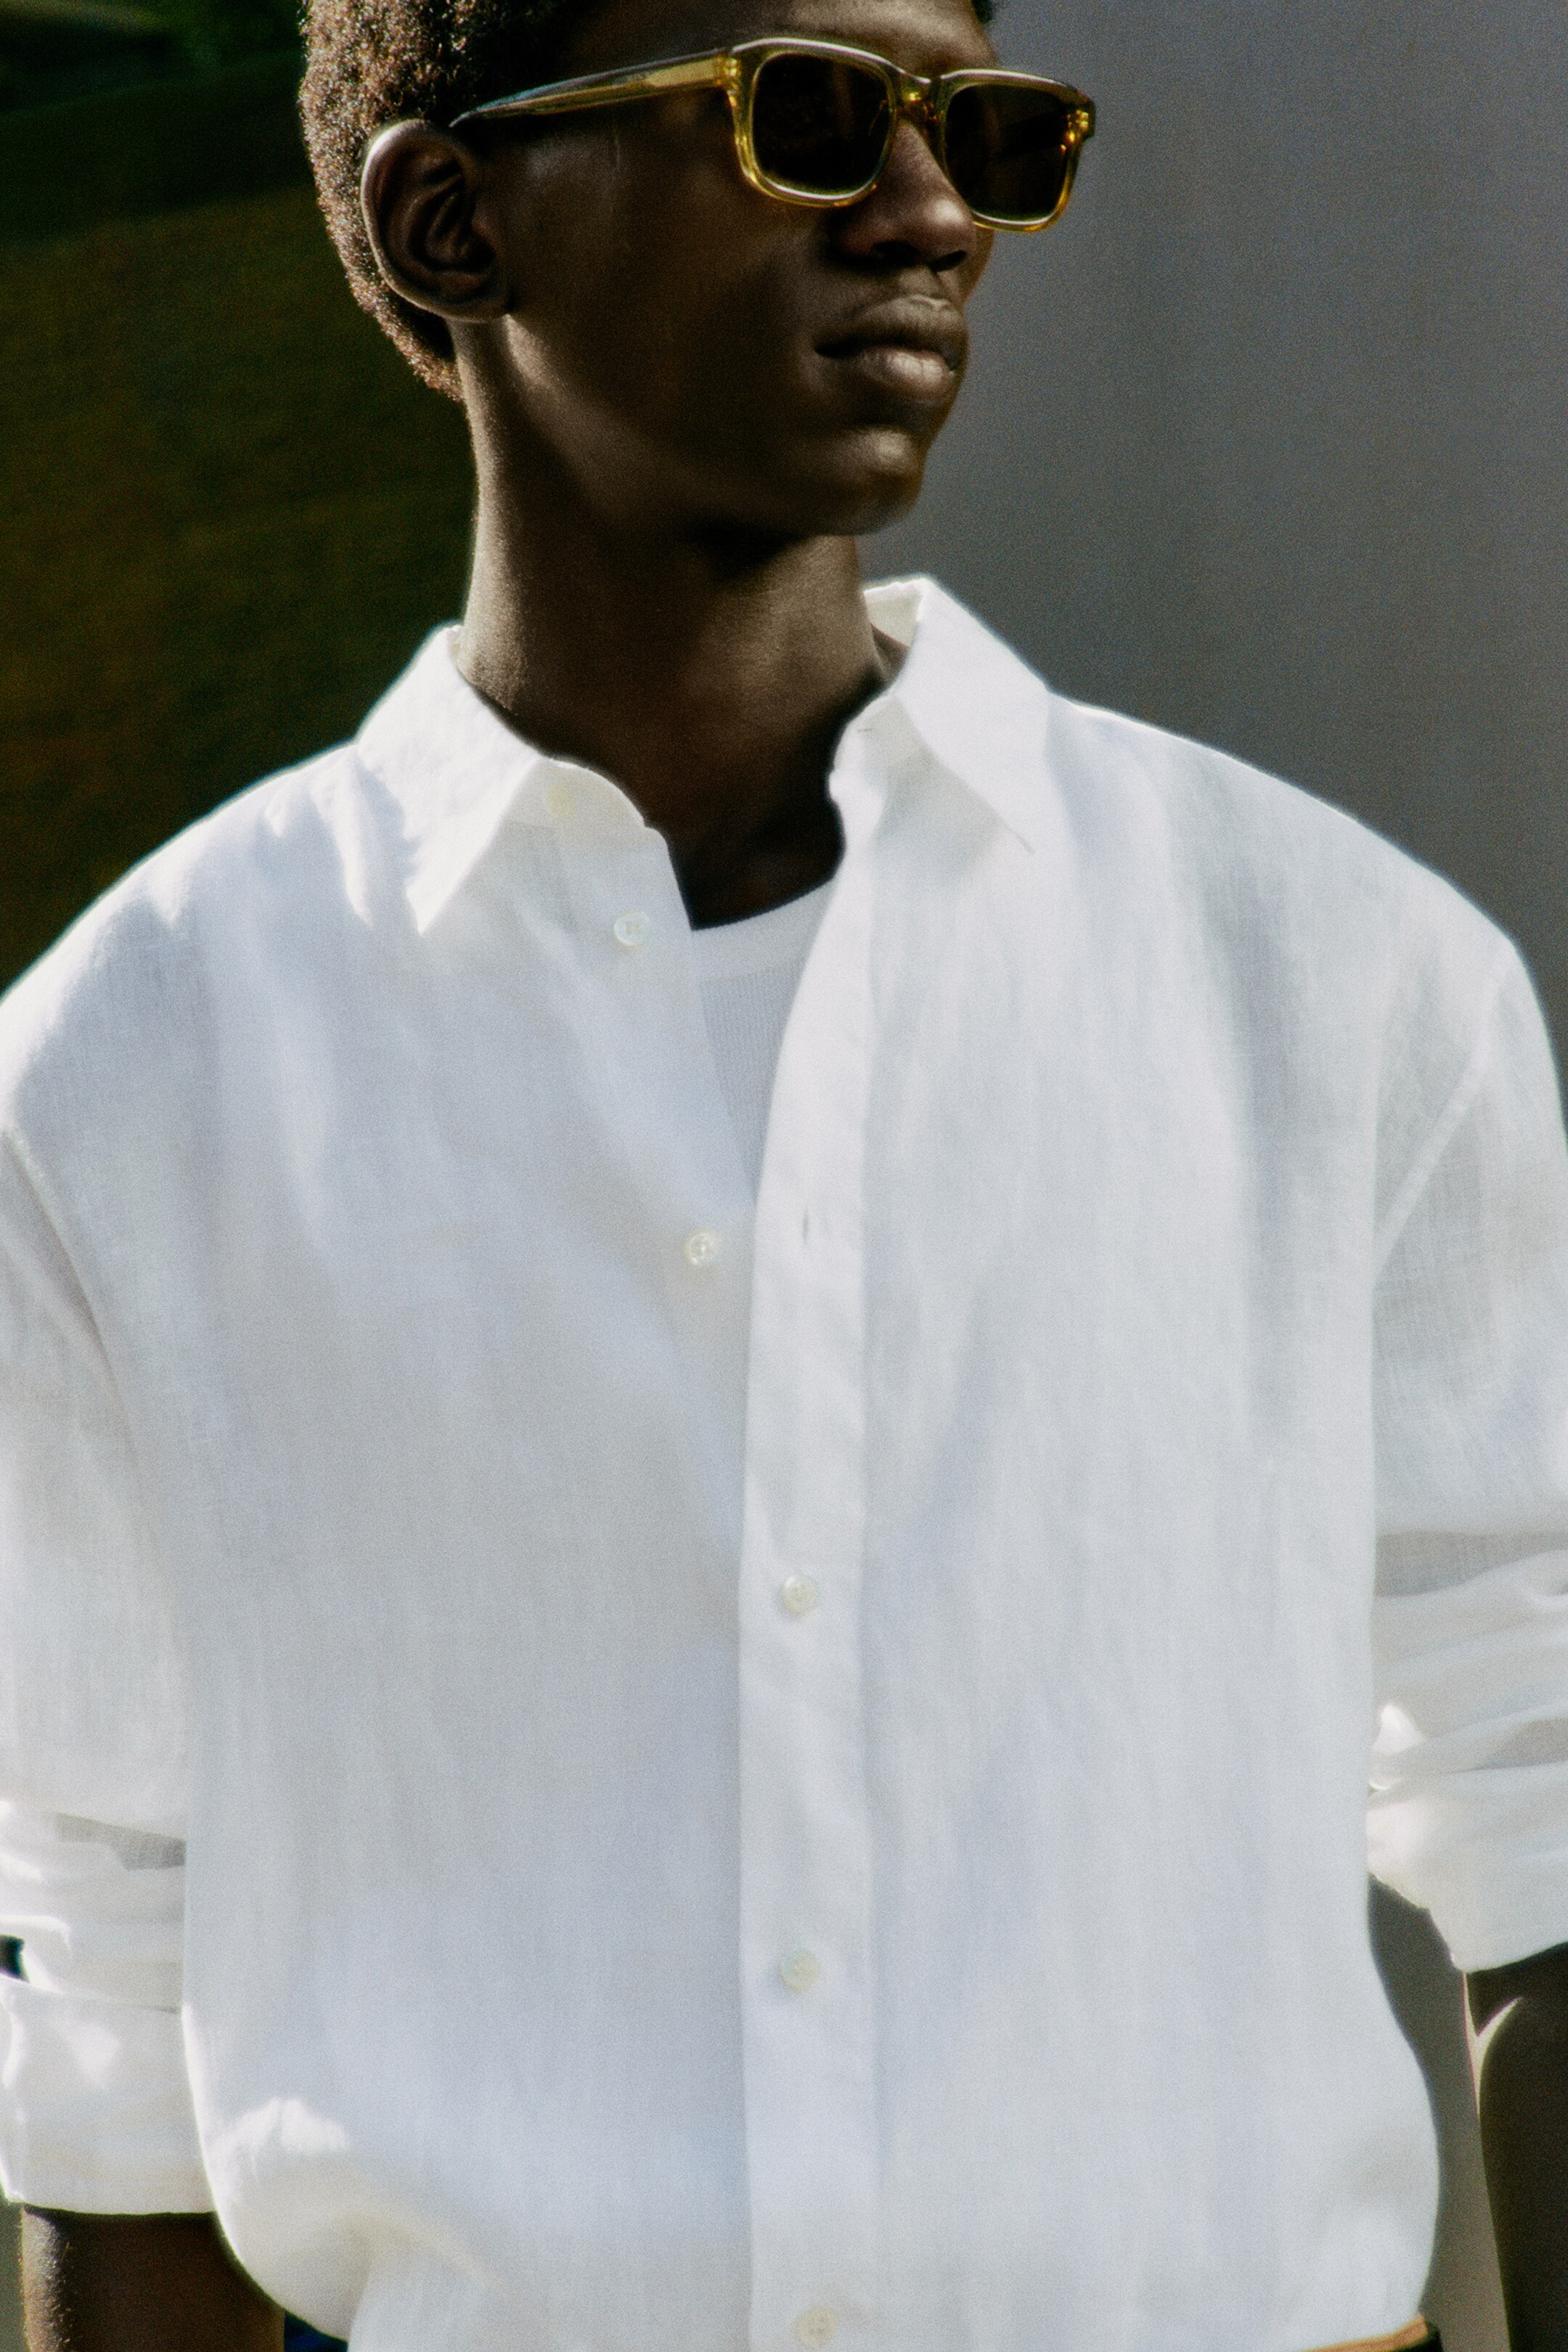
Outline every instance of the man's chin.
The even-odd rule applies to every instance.
[[[854,538],[876,531],[900,520],[917,501],[922,483],[930,439],[879,426],[838,436],[826,450],[821,445],[793,454],[795,462],[764,469],[754,465],[734,474],[719,489],[704,485],[707,525],[784,546],[824,537]]]
[[[886,427],[860,431],[847,449],[835,452],[836,461],[802,498],[801,506],[814,509],[813,532],[856,538],[876,531],[901,519],[917,502],[922,485],[930,443]]]
[[[917,503],[922,485],[920,474],[896,489],[885,485],[866,494],[851,507],[843,508],[832,528],[838,536],[859,538],[872,535],[902,520]]]

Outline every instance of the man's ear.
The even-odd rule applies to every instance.
[[[367,152],[361,179],[361,200],[367,233],[383,276],[393,291],[416,307],[453,321],[477,321],[501,316],[510,305],[507,274],[493,220],[493,178],[486,161],[455,134],[424,121],[405,121],[381,131]]]

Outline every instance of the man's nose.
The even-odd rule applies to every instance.
[[[907,118],[900,123],[883,172],[868,195],[834,216],[839,249],[857,258],[886,257],[919,261],[938,271],[959,268],[973,255],[981,234],[972,214],[942,171],[924,134]]]

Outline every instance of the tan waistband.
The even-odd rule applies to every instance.
[[[1407,2348],[1426,2344],[1431,2333],[1429,2323],[1419,2315],[1406,2326],[1397,2331],[1374,2337],[1355,2339],[1320,2348],[1320,2352],[1407,2352]]]

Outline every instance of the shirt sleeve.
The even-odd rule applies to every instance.
[[[1431,1913],[1459,1969],[1494,1967],[1568,1940],[1568,1171],[1552,1058],[1533,992],[1515,953],[1505,947],[1494,960],[1470,1049],[1435,1112],[1385,1215],[1375,1303],[1375,1414],[1379,1537],[1373,1648],[1377,1706],[1369,1822],[1370,1864],[1379,1879]]]
[[[185,1782],[184,1685],[132,1441],[110,1365],[81,1289],[15,1150],[0,1149],[0,1937],[10,1938],[17,1973],[0,1977],[0,2180],[13,2200],[65,2210],[122,2213],[208,2210],[180,2022]]]

